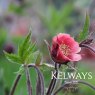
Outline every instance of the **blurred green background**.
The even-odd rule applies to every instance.
[[[14,78],[15,80],[16,73],[19,69],[19,65],[10,63],[9,62],[5,57],[3,53],[3,49],[9,53],[16,53],[18,46],[28,32],[30,26],[32,26],[32,41],[37,41],[37,46],[44,56],[43,61],[48,63],[52,63],[48,53],[47,48],[44,42],[44,39],[48,40],[49,43],[51,43],[52,37],[58,33],[62,32],[63,33],[68,33],[72,35],[73,37],[77,35],[81,30],[83,27],[86,11],[90,16],[90,25],[89,32],[93,32],[95,29],[95,0],[0,0],[0,95],[8,95],[12,85]],[[78,62],[78,71],[81,72],[92,72],[93,74],[93,79],[89,80],[84,80],[87,81],[94,85],[95,85],[95,74],[94,76],[95,70],[95,58],[94,54],[91,53],[93,52],[86,50],[82,50],[87,54],[84,58],[79,64]],[[70,94],[69,92],[62,94],[65,92],[63,91],[57,95],[94,95],[95,95],[95,91],[94,91],[88,87],[81,85],[79,85],[80,88],[78,92],[74,94],[75,93]],[[24,73],[15,92],[15,95],[27,95],[27,91],[26,84],[25,76]],[[45,85],[47,88],[51,77],[49,68],[48,70],[43,70],[43,72],[45,80]],[[31,74],[31,78],[33,89],[33,95],[35,95],[36,77],[35,71],[34,70],[30,70]],[[95,35],[92,36],[94,39]]]

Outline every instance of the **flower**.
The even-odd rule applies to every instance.
[[[15,52],[15,48],[14,45],[10,44],[6,44],[4,47],[4,50],[8,53],[14,53]]]
[[[72,61],[77,61],[81,60],[81,55],[77,53],[79,53],[81,49],[79,46],[79,43],[74,40],[75,39],[68,34],[60,33],[56,36],[55,37],[54,36],[52,40],[51,55],[53,60],[58,63],[62,63]]]

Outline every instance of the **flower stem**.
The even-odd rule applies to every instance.
[[[77,81],[73,81],[65,83],[53,94],[55,95],[63,89],[64,89],[66,85],[76,83],[80,83],[88,86],[94,90],[95,90],[95,86],[93,86],[90,84],[84,81],[79,81],[81,80]]]
[[[94,90],[95,90],[95,86],[92,85],[84,81],[79,81],[77,82],[88,86]]]
[[[87,48],[95,53],[95,48],[94,50],[91,46],[84,44],[80,44],[80,47],[84,47]]]
[[[15,82],[14,80],[13,86],[11,90],[9,95],[14,95],[15,90],[19,81],[21,77],[21,74],[18,74],[16,77]]]
[[[56,73],[55,73],[55,77],[53,77],[53,79],[51,81],[46,95],[51,95],[51,94],[54,88],[56,83],[56,79],[58,74],[58,70],[57,67],[58,66],[57,63],[55,63],[55,71]],[[56,77],[56,78],[55,77]]]
[[[28,67],[31,68],[29,67],[33,68],[31,67],[35,68],[38,75],[38,77],[39,75],[41,80],[40,81],[41,88],[40,86],[41,92],[39,95],[41,94],[41,95],[45,95],[44,92],[45,94],[45,90],[44,87],[45,89],[44,84],[44,79],[43,75],[39,69],[39,68],[32,64],[29,64]]]
[[[32,95],[32,90],[31,83],[29,70],[27,66],[25,66],[25,70],[27,82],[28,91],[28,95]]]

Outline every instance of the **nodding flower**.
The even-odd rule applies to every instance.
[[[71,62],[76,61],[82,60],[81,59],[81,55],[79,53],[81,50],[80,46],[79,48],[79,43],[75,41],[73,37],[72,37],[68,34],[63,33],[59,33],[59,34],[54,37],[53,37],[52,41],[52,45],[50,49],[52,59],[57,63],[61,63],[73,61]]]

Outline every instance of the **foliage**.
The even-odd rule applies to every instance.
[[[30,56],[33,55],[33,54],[36,50],[36,44],[35,43],[31,43],[31,32],[30,32],[25,39],[22,44],[19,45],[18,52],[17,54],[8,54],[8,53],[4,51],[5,54],[7,59],[12,62],[17,63],[24,64],[28,64],[29,63],[28,60],[30,60]]]
[[[71,3],[73,2],[69,3],[65,5],[59,10],[54,6],[51,6],[51,4],[48,8],[48,12],[47,10],[46,15],[39,15],[40,18],[43,23],[43,24],[47,29],[50,34],[49,36],[54,36],[54,34],[55,34],[59,31],[64,32],[65,28],[65,26],[71,25],[72,23],[72,18],[70,16],[72,12],[74,7],[73,8],[73,3]]]
[[[80,33],[77,39],[79,42],[84,41],[82,40],[86,39],[87,35],[88,35],[89,27],[89,23],[90,23],[89,19],[89,15],[87,13],[86,15],[85,22],[83,28],[83,29]]]
[[[23,0],[21,1],[15,1],[19,4],[12,3],[14,2],[10,3],[8,10],[9,8],[9,11],[15,13],[19,15],[23,15],[24,14],[25,16],[25,9],[29,8],[31,5],[31,3],[29,2],[27,2]]]

